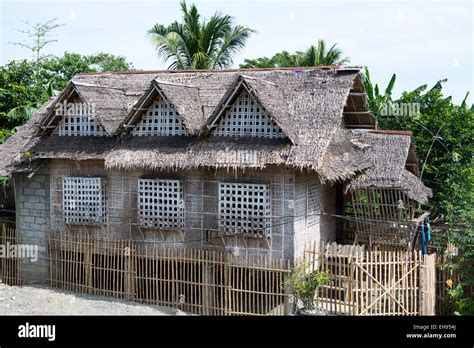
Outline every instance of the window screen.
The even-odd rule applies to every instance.
[[[64,221],[69,224],[77,224],[106,223],[106,209],[105,190],[104,183],[101,178],[95,177],[63,177],[63,207]]]
[[[181,181],[176,180],[139,179],[138,195],[139,215],[140,224],[147,227],[170,228],[177,228],[184,227],[184,214],[183,191]]]
[[[60,136],[108,136],[109,134],[101,125],[94,115],[92,106],[84,103],[74,103],[74,107],[67,110],[67,114],[63,117],[58,130]]]
[[[245,136],[261,138],[284,138],[284,135],[282,131],[266,113],[266,112],[256,100],[245,91],[243,91],[236,100],[231,108],[221,119],[219,124],[213,133],[215,136],[234,137]]]
[[[271,215],[270,198],[267,185],[257,184],[231,183],[219,183],[219,226],[221,231],[231,235],[243,234],[247,234],[262,236],[270,236],[271,228]]]
[[[312,227],[316,225],[318,221],[319,213],[321,208],[319,199],[320,195],[320,184],[317,182],[307,184],[307,227]]]
[[[187,135],[186,131],[182,125],[177,113],[173,107],[166,101],[162,97],[158,97],[143,115],[141,120],[133,130],[132,134],[136,136],[178,136]]]

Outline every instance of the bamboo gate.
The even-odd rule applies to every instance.
[[[0,283],[11,285],[20,285],[22,280],[21,275],[21,259],[17,257],[10,257],[8,254],[10,248],[15,245],[19,244],[20,238],[13,222],[7,221],[2,221],[0,224],[0,247],[2,250],[0,257]]]
[[[331,279],[330,284],[321,286],[318,297],[320,307],[335,315],[381,315],[385,316],[414,315],[435,315],[435,254],[423,256],[418,252],[408,252],[399,250],[381,251],[367,251],[361,246],[330,244],[312,242],[305,245],[303,260],[307,268],[307,272],[320,271],[327,272]]]

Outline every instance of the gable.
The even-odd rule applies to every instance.
[[[80,98],[76,98],[71,102],[58,103],[55,108],[55,115],[61,118],[53,133],[62,136],[109,136],[110,134],[104,128],[96,116],[95,111],[95,105],[93,104],[83,102]]]
[[[188,134],[182,123],[178,113],[173,105],[168,102],[159,94],[158,94],[152,103],[151,103],[143,114],[140,120],[132,130],[132,134],[135,136],[183,136]]]
[[[268,116],[267,112],[258,101],[249,94],[247,90],[243,89],[242,90],[231,106],[219,120],[216,128],[212,131],[211,135],[215,136],[230,137],[251,137],[273,139],[275,138],[280,139],[285,138],[285,135],[279,126]]]

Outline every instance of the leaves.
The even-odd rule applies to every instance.
[[[234,55],[243,48],[254,30],[240,25],[233,26],[233,17],[216,12],[208,21],[201,19],[197,8],[193,3],[189,8],[183,0],[180,4],[183,15],[182,22],[175,22],[167,26],[156,24],[148,31],[148,35],[158,54],[165,62],[170,62],[168,69],[178,70],[187,69],[205,69],[226,68],[232,65]]]
[[[245,59],[243,64],[240,65],[240,68],[264,68],[287,67],[321,66],[330,66],[343,64],[349,62],[349,58],[346,57],[342,58],[342,50],[336,48],[337,44],[335,44],[327,51],[325,40],[318,39],[317,44],[311,46],[304,52],[298,51],[292,55],[286,51],[279,52],[270,58],[266,57],[262,57],[254,59]]]
[[[450,97],[444,97],[442,93],[443,84],[447,82],[446,79],[439,80],[430,90],[427,85],[422,85],[410,92],[404,92],[398,100],[392,102],[391,93],[395,73],[387,87],[384,96],[380,96],[373,87],[368,70],[366,70],[364,81],[371,110],[375,115],[380,116],[381,103],[394,103],[419,104],[420,112],[414,117],[410,115],[403,115],[395,117],[378,117],[379,125],[382,129],[408,130],[413,131],[413,139],[416,145],[418,158],[423,169],[422,179],[427,186],[433,188],[433,197],[426,208],[437,221],[437,228],[442,232],[435,235],[435,243],[440,246],[446,246],[449,241],[459,249],[459,257],[452,257],[445,267],[457,273],[461,279],[448,294],[452,313],[457,313],[461,315],[474,314],[474,307],[472,299],[468,299],[465,289],[474,283],[474,233],[472,226],[474,215],[473,201],[474,195],[474,168],[472,164],[474,149],[472,138],[474,131],[474,111],[472,107],[468,110],[466,99],[459,105],[455,105]]]

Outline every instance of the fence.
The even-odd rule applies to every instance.
[[[422,257],[420,253],[414,252],[392,251],[365,251],[362,246],[328,244],[312,242],[306,245],[303,261],[309,263],[308,271],[321,271],[329,273],[331,280],[329,285],[321,286],[318,296],[320,302],[319,306],[333,314],[340,315],[433,315],[435,306],[435,254]]]
[[[50,261],[50,281],[52,286],[81,293],[111,296],[136,301],[141,303],[176,307],[188,312],[205,315],[284,315],[286,295],[283,288],[285,276],[291,272],[290,263],[281,259],[244,255],[232,255],[226,252],[185,248],[178,249],[160,248],[142,242],[127,240],[117,240],[111,241],[95,240],[88,236],[72,236],[50,235],[48,245]]]
[[[11,251],[11,247],[13,247],[19,243],[19,236],[13,222],[5,221],[0,221],[0,247],[2,250],[0,253],[0,283],[11,285],[21,285],[21,259],[14,255],[10,255]]]

